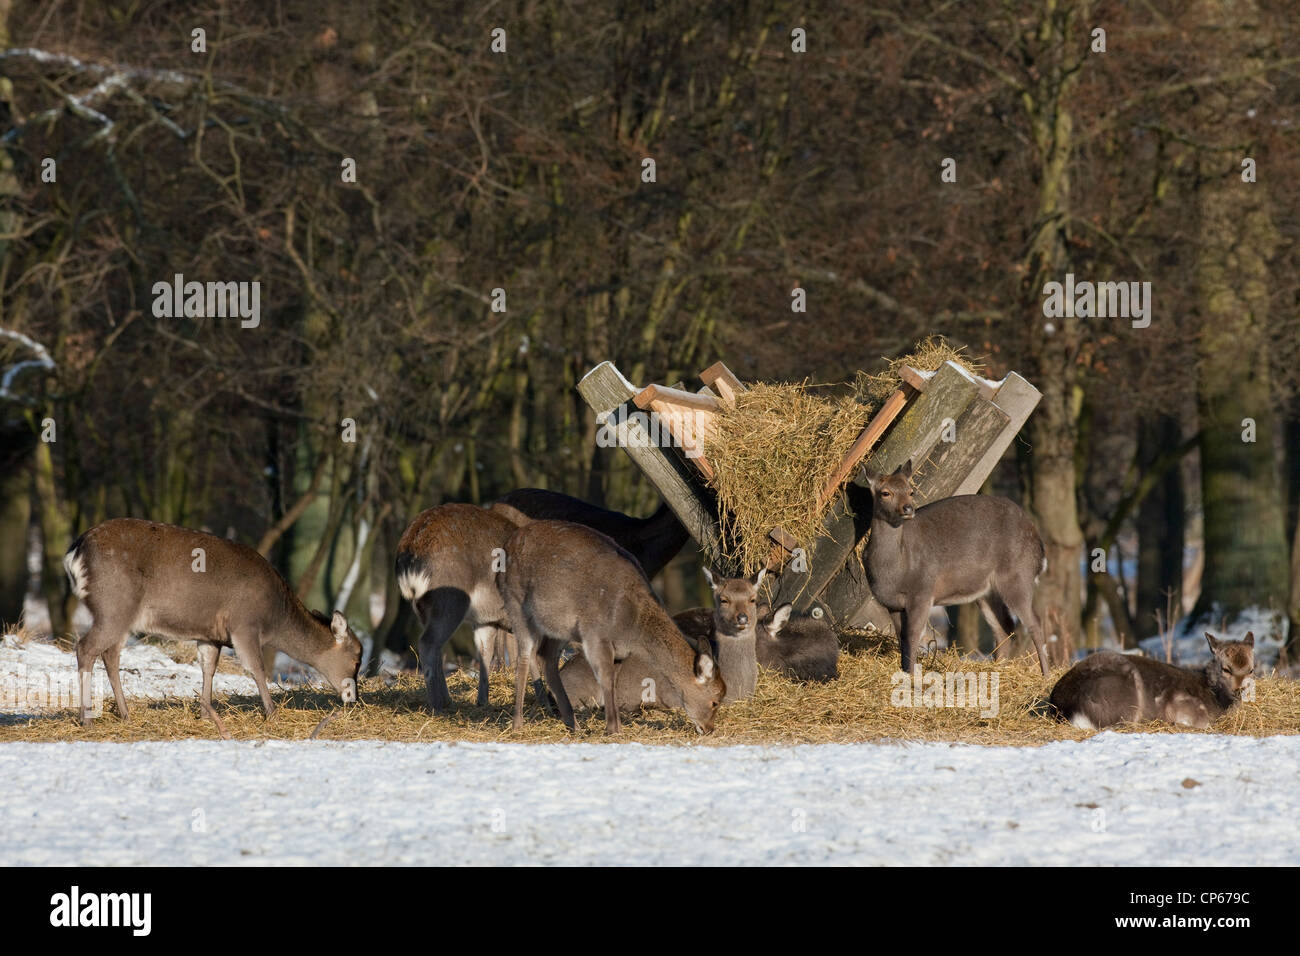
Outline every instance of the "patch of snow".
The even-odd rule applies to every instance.
[[[1224,627],[1217,623],[1223,616],[1216,606],[1209,616],[1195,621],[1185,617],[1175,626],[1171,642],[1172,663],[1187,667],[1198,667],[1208,662],[1211,654],[1205,635],[1207,630],[1220,640],[1242,640],[1252,631],[1255,639],[1256,674],[1267,674],[1276,662],[1286,639],[1287,622],[1285,617],[1270,609],[1256,607],[1245,610],[1228,626]],[[1138,645],[1146,656],[1166,661],[1165,636],[1156,635],[1139,641]]]
[[[550,864],[639,864],[1294,865],[1300,862],[1300,832],[1292,823],[1300,812],[1300,737],[1255,738],[1211,735],[1103,733],[1087,740],[1021,748],[938,743],[712,747],[585,744],[294,742],[290,741],[0,744],[0,778],[23,783],[0,789],[0,865],[281,864],[295,865]]]
[[[0,637],[0,713],[25,715],[76,707],[79,701],[75,654],[52,644],[35,641],[22,642],[13,634]],[[154,644],[134,644],[123,648],[119,666],[124,692],[128,698],[152,698],[197,697],[201,688],[201,670],[197,661],[187,664],[176,663]],[[214,696],[228,694],[257,695],[256,685],[251,677],[218,672],[214,678]],[[94,672],[94,699],[98,710],[113,695],[102,662],[96,662]]]

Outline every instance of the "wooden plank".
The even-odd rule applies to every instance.
[[[920,391],[924,391],[928,383],[935,375],[935,371],[921,371],[909,366],[902,366],[899,371],[900,377],[904,383],[910,385]],[[978,385],[980,397],[990,401],[1006,381],[995,382],[962,369]],[[957,367],[956,363],[948,362]]]
[[[644,388],[634,396],[634,402],[641,409],[648,409],[656,402],[665,402],[684,407],[713,412],[719,411],[720,405],[716,398],[668,386],[652,384]]]
[[[1019,432],[1041,398],[1039,390],[1015,372],[1009,372],[991,401],[1007,415],[1008,420],[1002,431],[990,444],[981,458],[968,473],[952,494],[975,494],[981,488]]]
[[[702,409],[685,407],[675,402],[656,398],[650,402],[648,409],[658,420],[651,423],[661,429],[666,429],[675,444],[692,464],[708,479],[714,478],[714,471],[704,455],[704,448],[713,435],[715,426],[713,413]],[[658,440],[663,442],[663,435],[658,435]]]
[[[956,421],[952,433],[954,440],[949,442],[945,434],[924,463],[917,462],[917,476],[914,480],[915,494],[918,505],[952,496],[981,461],[992,444],[1002,432],[1009,420],[1009,416],[994,404],[978,397]]]
[[[661,495],[704,552],[707,560],[722,573],[732,575],[738,570],[727,565],[722,558],[716,504],[711,492],[700,484],[697,476],[676,451],[651,441],[642,423],[644,418],[630,401],[637,392],[611,362],[605,361],[591,369],[577,385],[579,392],[598,417],[609,415],[609,426],[616,436],[616,442],[629,456]]]
[[[820,493],[818,503],[819,511],[827,503],[882,436],[888,427],[903,410],[910,398],[917,393],[909,385],[893,392],[864,428]]]
[[[746,391],[746,387],[722,361],[715,363],[700,373],[700,379],[704,384],[715,388],[719,385],[725,385],[731,392],[736,393]]]
[[[916,398],[898,419],[868,459],[874,470],[890,473],[910,458],[918,463],[924,460],[940,439],[948,419],[956,421],[975,398],[980,388],[971,375],[952,363],[946,363],[929,381],[926,391]],[[805,575],[788,570],[777,583],[774,606],[791,600],[799,611],[810,605],[833,578],[843,570],[845,561],[870,524],[870,496],[859,474],[848,484],[847,493],[834,502],[823,524],[823,534],[806,547],[808,570]],[[844,617],[844,608],[833,608],[837,620]]]

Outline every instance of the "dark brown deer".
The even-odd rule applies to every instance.
[[[1006,498],[984,495],[955,496],[915,508],[911,485],[912,465],[910,460],[891,475],[882,477],[863,466],[862,472],[874,496],[873,518],[864,560],[872,594],[891,612],[900,646],[901,668],[910,673],[914,649],[918,647],[933,606],[977,602],[998,641],[1006,640],[1015,628],[1012,612],[1035,643],[1043,676],[1049,674],[1049,663],[1040,625],[1032,606],[1037,577],[1046,569],[1045,548],[1035,525],[1018,505]]]
[[[834,630],[825,620],[809,616],[792,617],[793,605],[787,603],[773,611],[765,604],[760,606],[756,647],[758,663],[764,668],[776,671],[794,680],[825,682],[838,679],[839,642]]]
[[[653,669],[657,682],[656,695],[665,700],[678,700],[700,733],[712,732],[717,708],[726,691],[711,654],[694,651],[650,587],[644,571],[634,558],[607,536],[577,523],[542,520],[520,526],[506,543],[506,570],[497,579],[518,646],[513,728],[521,729],[524,693],[529,662],[540,652],[548,684],[565,725],[574,730],[573,711],[560,674],[559,657],[568,642],[578,643],[598,682],[606,716],[606,733],[615,734],[620,731],[616,669],[635,655]]]
[[[648,518],[637,518],[600,507],[561,493],[540,489],[529,488],[511,491],[497,501],[532,520],[555,520],[572,522],[592,528],[608,536],[629,552],[651,578],[655,577],[682,548],[689,539],[689,534],[667,504],[663,504]],[[514,515],[504,512],[513,521],[517,520]]]
[[[201,706],[224,737],[227,733],[211,704],[212,681],[221,647],[231,646],[256,683],[268,718],[275,711],[263,667],[263,649],[270,646],[319,671],[349,704],[357,699],[356,683],[363,647],[339,611],[330,617],[308,611],[276,570],[256,551],[234,541],[189,529],[137,519],[109,519],[80,536],[65,553],[64,564],[74,592],[92,614],[93,624],[77,645],[83,723],[91,721],[90,675],[97,657],[103,659],[122,720],[130,718],[119,675],[120,650],[133,632],[197,641],[202,673]]]
[[[1237,703],[1243,686],[1252,678],[1254,667],[1254,635],[1249,632],[1243,641],[1220,641],[1206,632],[1213,658],[1201,669],[1184,668],[1153,659],[1107,651],[1092,654],[1073,666],[1055,685],[1049,699],[1061,718],[1082,729],[1099,729],[1122,723],[1157,720],[1203,730]]]
[[[407,528],[398,544],[395,563],[400,592],[413,606],[424,628],[419,641],[420,664],[425,676],[429,708],[437,714],[450,705],[443,660],[444,646],[463,620],[472,628],[479,672],[477,706],[487,706],[489,686],[488,667],[510,628],[496,583],[496,573],[504,567],[506,543],[517,526],[499,513],[472,504],[449,503],[421,512]],[[533,685],[540,690],[540,679]]]

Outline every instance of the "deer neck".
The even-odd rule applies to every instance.
[[[335,641],[329,625],[316,619],[296,598],[288,604],[283,621],[269,635],[267,642],[297,661],[310,664]]]
[[[735,634],[724,634],[715,622],[714,637],[717,647],[718,665],[726,686],[726,701],[737,700],[751,696],[756,688],[758,671],[755,624]]]

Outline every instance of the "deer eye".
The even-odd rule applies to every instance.
[[[886,498],[891,497],[891,493],[888,491],[882,490],[880,494],[882,498]]]

